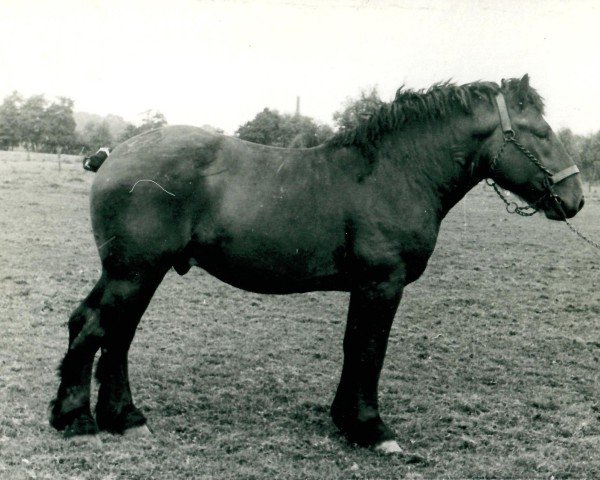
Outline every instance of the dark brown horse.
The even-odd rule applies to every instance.
[[[262,146],[191,127],[167,127],[136,136],[117,147],[96,175],[91,194],[92,223],[103,271],[93,290],[74,312],[69,320],[69,346],[60,369],[61,382],[50,412],[50,423],[67,435],[94,434],[98,429],[120,433],[146,425],[146,419],[133,403],[129,385],[127,355],[138,323],[159,284],[171,266],[182,276],[195,264],[227,283],[249,291],[281,294],[322,290],[351,291],[344,345],[344,361],[339,386],[330,412],[335,423],[351,442],[389,452],[398,451],[392,430],[383,423],[378,410],[378,382],[385,355],[388,335],[405,286],[421,276],[433,251],[442,218],[474,186],[487,176],[543,211],[548,218],[560,220],[574,215],[583,207],[582,185],[575,166],[542,116],[543,102],[526,77],[496,83],[440,84],[420,92],[400,90],[392,103],[385,105],[355,130],[343,132],[319,147],[293,150]],[[101,350],[97,372],[100,388],[94,419],[90,410],[90,385],[94,355]]]

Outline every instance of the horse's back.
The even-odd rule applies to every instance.
[[[200,128],[188,126],[169,126],[149,131],[129,139],[117,146],[103,166],[103,172],[99,172],[98,177],[121,175],[125,177],[138,171],[147,172],[149,166],[162,170],[172,168],[185,163],[187,167],[196,168],[206,166],[215,158],[211,154],[216,150],[222,141],[226,137]]]

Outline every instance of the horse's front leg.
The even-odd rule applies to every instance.
[[[366,282],[354,289],[351,293],[350,304],[344,342],[344,363],[340,383],[331,410],[333,421],[346,436],[350,442],[365,446],[369,446],[388,453],[399,452],[400,448],[394,439],[395,435],[383,422],[379,415],[378,404],[378,382],[384,359],[390,330],[403,291],[403,282],[394,276],[382,282]]]

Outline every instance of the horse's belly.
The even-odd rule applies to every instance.
[[[344,277],[334,259],[333,253],[328,251],[322,252],[316,252],[300,248],[289,250],[247,247],[243,249],[239,248],[226,248],[204,247],[198,249],[191,258],[191,262],[223,281],[238,288],[258,293],[293,293],[320,290],[346,290]]]

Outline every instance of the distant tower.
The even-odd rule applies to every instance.
[[[298,116],[300,115],[300,96],[297,96],[296,101],[296,110],[295,115]]]

